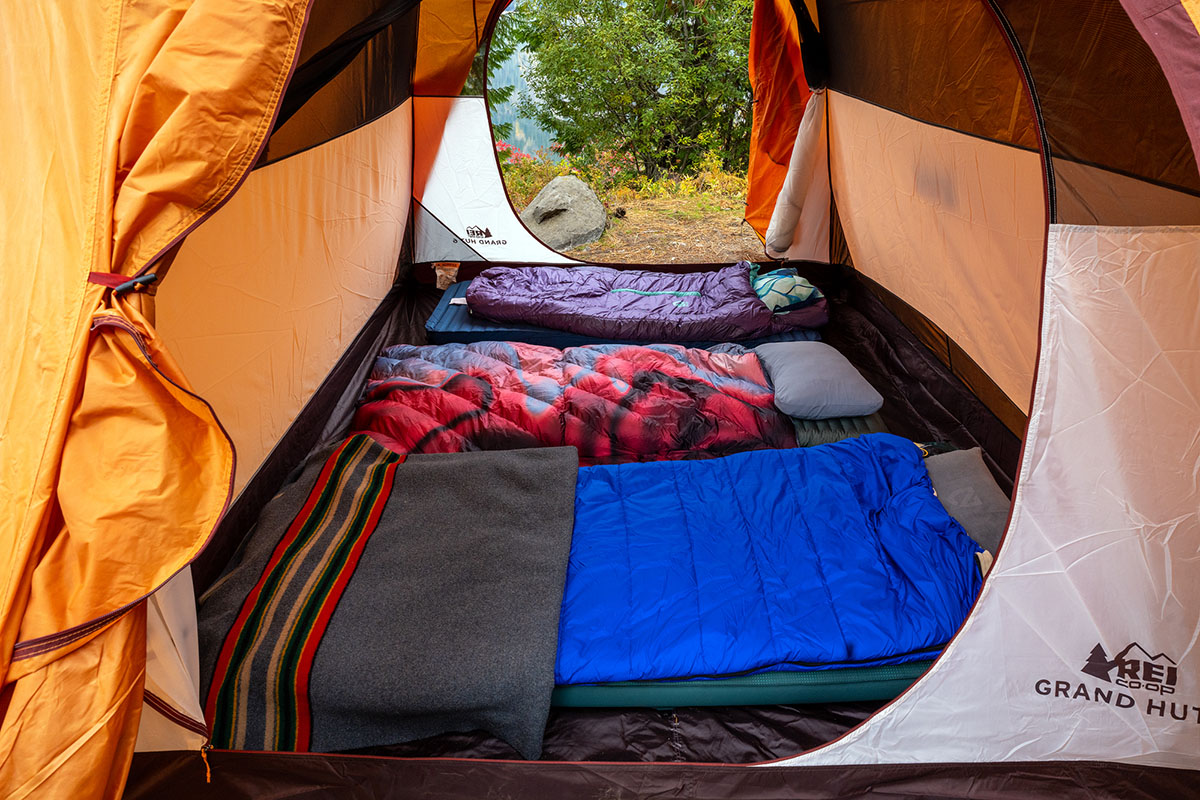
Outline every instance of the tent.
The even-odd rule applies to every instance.
[[[428,796],[791,796],[1157,797],[1193,794],[1200,757],[1200,519],[1200,276],[1200,6],[1193,0],[756,2],[750,66],[755,96],[748,216],[770,255],[840,279],[906,344],[885,368],[898,379],[919,360],[967,399],[941,409],[1016,478],[1007,536],[971,616],[933,667],[910,690],[834,742],[763,765],[521,763],[210,751],[197,691],[194,588],[212,582],[263,504],[316,444],[339,429],[375,351],[414,332],[431,305],[434,265],[468,275],[483,263],[569,263],[522,227],[504,193],[483,98],[459,96],[505,0],[280,0],[266,5],[214,0],[79,3],[6,4],[0,11],[5,102],[0,293],[4,298],[0,456],[6,536],[0,618],[0,784],[6,797],[314,796],[409,787]]]

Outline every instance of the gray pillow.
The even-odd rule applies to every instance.
[[[983,460],[979,447],[968,450],[954,451],[929,457],[924,461],[938,498],[949,513],[959,522],[970,537],[984,549],[995,552],[1005,529],[1010,506],[1009,499],[996,483]]]
[[[801,341],[770,343],[754,348],[773,387],[776,407],[785,414],[802,419],[823,419],[871,415],[882,407],[883,399],[844,356],[832,347],[822,342]]]

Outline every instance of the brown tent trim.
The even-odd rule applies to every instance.
[[[1057,222],[1057,199],[1051,147],[1041,104],[1027,57],[1017,36],[1010,22],[994,0],[984,0],[985,5],[1003,36],[1013,58],[1020,70],[1020,76],[1026,98],[1032,110],[1039,151],[1042,160],[1047,225]]]
[[[414,77],[420,9],[420,0],[382,0],[381,6],[320,52],[310,55],[296,71],[307,69],[304,85],[290,86],[283,99],[288,105],[289,118],[273,124],[266,146],[253,166],[257,169],[308,151],[365,127],[403,106],[413,95]],[[277,135],[293,117],[307,117],[312,111],[307,102],[340,78],[344,72],[371,55],[370,48],[386,46],[393,50],[386,58],[374,53],[372,62],[364,69],[365,77],[352,122],[326,120],[311,128],[309,135],[283,145],[275,141]],[[336,6],[332,0],[316,0],[322,9]]]
[[[663,797],[714,800],[742,796],[765,800],[968,798],[976,800],[1025,800],[1042,797],[1064,800],[1157,800],[1165,797],[1196,797],[1195,773],[1184,770],[1095,762],[1020,762],[1005,764],[922,764],[810,767],[707,765],[486,761],[451,759],[407,759],[211,750],[206,754],[212,782],[206,782],[206,765],[198,752],[136,753],[124,796],[128,800],[170,797],[174,800],[245,797],[261,800],[309,798],[412,797],[429,798],[628,798]]]

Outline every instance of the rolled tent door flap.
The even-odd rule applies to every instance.
[[[38,6],[7,6],[0,13],[0,44],[10,106],[0,129],[8,177],[0,194],[5,229],[20,234],[2,237],[6,348],[0,358],[5,433],[0,439],[7,541],[0,580],[0,659],[6,702],[0,725],[0,783],[6,796],[115,797],[121,792],[141,713],[146,661],[146,598],[198,553],[227,502],[234,455],[210,407],[195,395],[154,331],[149,297],[112,288],[141,273],[234,191],[261,150],[297,51],[308,3],[279,2],[263,8],[227,0],[163,1],[144,3],[96,3],[73,9],[69,24]]]
[[[831,192],[829,179],[828,134],[826,111],[826,92],[822,90],[813,94],[805,110],[783,183],[765,237],[767,255],[799,260],[829,262],[830,212]]]

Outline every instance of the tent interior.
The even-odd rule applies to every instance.
[[[830,657],[831,687],[780,687],[761,680],[713,703],[692,694],[576,701],[560,690],[534,746],[471,728],[347,715],[337,725],[386,732],[323,738],[303,704],[320,702],[310,685],[265,723],[243,709],[257,704],[259,662],[274,673],[296,668],[298,684],[328,668],[334,648],[347,664],[332,697],[346,686],[387,687],[453,632],[418,621],[428,638],[349,629],[332,609],[306,609],[284,636],[255,604],[280,602],[293,546],[354,469],[368,489],[405,498],[407,531],[470,531],[463,543],[424,543],[420,575],[365,586],[364,542],[329,545],[350,576],[322,573],[305,578],[350,606],[354,590],[398,617],[461,579],[448,563],[521,526],[555,528],[558,508],[615,507],[596,486],[771,454],[759,444],[704,454],[575,462],[558,496],[562,448],[510,449],[501,433],[472,443],[428,447],[461,418],[435,420],[415,446],[386,447],[414,424],[401,396],[444,387],[460,369],[461,349],[434,364],[433,348],[471,348],[499,359],[479,338],[434,340],[439,320],[461,305],[448,287],[530,267],[592,270],[542,244],[518,219],[502,183],[485,97],[461,95],[471,66],[509,0],[311,0],[303,5],[304,31],[258,158],[227,198],[138,273],[157,280],[145,318],[237,453],[229,500],[191,563],[146,600],[146,692],[125,797],[300,796],[316,787],[424,786],[431,796],[456,796],[467,785],[534,796],[953,796],[969,783],[980,796],[1159,796],[1185,791],[1190,770],[1200,768],[1200,668],[1191,656],[1200,629],[1195,431],[1200,423],[1200,73],[1176,68],[1184,35],[1200,45],[1188,4],[1135,1],[755,0],[749,69],[755,98],[746,219],[764,242],[763,270],[792,269],[825,296],[820,340],[844,356],[880,399],[877,430],[923,445],[914,466],[977,448],[984,481],[1002,495],[995,542],[966,541],[970,568],[936,647],[859,663]],[[526,635],[534,617],[505,593],[543,591],[561,577],[549,561],[550,539],[529,541],[511,562],[533,566],[513,587],[488,589],[497,606],[488,622],[470,618],[487,653]],[[1127,665],[1134,642],[1148,651],[1138,687],[1114,688],[1084,664]],[[703,376],[757,347],[671,356]],[[610,265],[620,273],[718,274],[729,265]],[[444,684],[412,691],[424,700],[440,691],[461,702],[478,675],[449,672]],[[785,466],[754,483],[748,466],[729,490],[764,492],[787,479]],[[705,672],[669,673],[658,683],[720,684]],[[526,360],[541,345],[513,345],[518,377],[533,382]],[[881,439],[842,432],[821,453]],[[379,519],[367,500],[336,524]],[[418,356],[429,377],[385,371]],[[515,655],[500,682],[523,678]],[[753,662],[733,677],[763,678]]]

